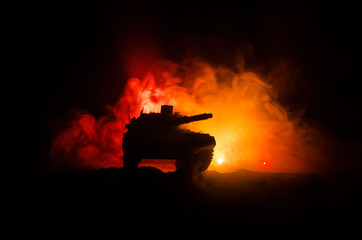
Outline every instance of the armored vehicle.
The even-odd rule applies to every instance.
[[[200,173],[208,168],[212,160],[213,154],[213,150],[216,144],[214,137],[203,133],[193,132],[187,129],[182,129],[180,125],[196,121],[205,120],[212,117],[212,114],[203,114],[191,116],[184,116],[179,113],[173,113],[173,106],[169,105],[161,105],[161,113],[143,113],[143,110],[138,118],[133,118],[126,126],[127,131],[123,136],[123,142],[122,146],[124,155],[124,169],[130,171],[138,168],[139,162],[143,159],[172,159],[176,160],[176,171],[194,174]]]

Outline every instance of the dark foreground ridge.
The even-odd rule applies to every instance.
[[[31,214],[37,222],[37,230],[40,235],[45,234],[71,236],[91,236],[95,234],[112,235],[120,238],[131,235],[133,239],[141,237],[183,238],[198,237],[205,239],[240,239],[246,237],[256,239],[267,237],[271,239],[307,237],[354,237],[360,227],[361,201],[361,179],[360,175],[346,174],[323,175],[315,174],[263,173],[242,170],[225,174],[208,171],[204,172],[201,177],[187,180],[176,173],[164,173],[152,167],[143,167],[133,174],[128,174],[122,169],[116,168],[67,172],[43,172],[38,174],[36,187],[31,190]]]

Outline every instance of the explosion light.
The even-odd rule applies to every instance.
[[[269,76],[263,76],[255,72],[240,69],[235,71],[224,67],[216,67],[197,59],[186,65],[164,60],[157,61],[143,78],[130,78],[125,85],[122,95],[116,104],[108,107],[109,113],[97,119],[85,111],[76,111],[71,115],[75,117],[68,125],[69,127],[56,136],[51,149],[52,162],[56,165],[73,168],[100,168],[121,166],[121,160],[123,156],[122,143],[125,126],[133,118],[139,116],[141,111],[146,112],[158,112],[162,105],[173,105],[181,114],[191,116],[201,113],[208,112],[213,114],[213,118],[207,121],[193,122],[181,127],[196,132],[207,133],[215,137],[216,143],[214,150],[215,159],[210,165],[209,170],[221,172],[231,172],[241,169],[286,172],[303,172],[307,171],[323,156],[317,147],[321,139],[318,131],[299,117],[294,117],[277,102],[278,93],[267,80]]]

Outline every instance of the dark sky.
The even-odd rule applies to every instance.
[[[120,95],[126,79],[136,73],[127,71],[127,66],[134,56],[140,56],[145,53],[146,62],[155,56],[180,62],[186,56],[195,56],[203,58],[213,64],[232,67],[239,53],[246,55],[246,67],[258,67],[263,71],[268,71],[281,61],[286,61],[302,70],[293,86],[298,90],[280,100],[284,104],[293,104],[307,109],[306,116],[321,122],[341,138],[361,140],[361,128],[360,71],[361,38],[359,34],[361,20],[357,5],[349,3],[337,3],[313,1],[207,1],[195,4],[195,1],[172,1],[164,3],[150,1],[146,3],[138,1],[115,3],[106,3],[102,1],[89,1],[83,3],[65,2],[35,4],[30,11],[30,33],[34,58],[34,74],[37,104],[37,110],[34,128],[39,137],[40,149],[44,149],[50,136],[49,121],[63,115],[72,107],[84,108],[97,117],[103,113],[105,105],[114,103]],[[248,45],[253,47],[252,54],[248,49]]]

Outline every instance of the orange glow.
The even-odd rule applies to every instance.
[[[125,93],[120,100],[119,105],[123,105],[125,99],[133,99],[130,111],[130,117],[137,116],[143,107],[144,112],[154,111],[159,113],[161,104],[174,105],[174,110],[186,115],[192,115],[202,113],[213,113],[213,119],[191,123],[181,126],[196,131],[201,131],[215,136],[216,144],[214,151],[214,160],[208,169],[223,172],[231,172],[241,168],[253,170],[270,171],[297,172],[310,170],[310,163],[316,160],[320,155],[318,150],[312,143],[317,140],[315,130],[306,124],[302,125],[300,119],[290,120],[287,112],[275,99],[275,94],[271,85],[264,81],[262,77],[254,72],[242,71],[236,72],[226,68],[220,67],[215,68],[205,62],[199,61],[193,61],[185,65],[176,64],[169,61],[159,61],[150,69],[148,74],[143,79],[131,78],[126,85]],[[272,168],[260,168],[260,160],[263,167],[272,162]],[[269,159],[268,164],[260,159]],[[116,114],[125,114],[117,110]]]
[[[320,159],[321,155],[317,144],[320,140],[318,132],[299,118],[290,119],[287,112],[276,100],[276,95],[272,86],[266,82],[262,76],[254,72],[241,69],[237,71],[221,67],[213,67],[208,63],[198,60],[191,61],[183,65],[167,61],[158,60],[143,78],[132,78],[127,81],[124,91],[118,102],[113,106],[109,107],[110,114],[97,120],[87,113],[79,113],[72,123],[70,128],[64,131],[56,138],[52,147],[52,155],[56,158],[67,158],[66,162],[72,166],[93,167],[121,166],[121,160],[122,152],[121,147],[125,124],[133,117],[138,117],[142,108],[145,113],[152,111],[159,112],[161,105],[166,104],[174,105],[174,110],[185,115],[193,115],[203,113],[213,113],[213,118],[208,120],[190,123],[181,126],[194,131],[201,131],[214,136],[216,140],[216,145],[214,151],[214,159],[208,169],[223,172],[232,172],[242,168],[251,170],[287,172],[302,172],[311,170],[314,163]],[[262,159],[268,159],[267,163]]]

